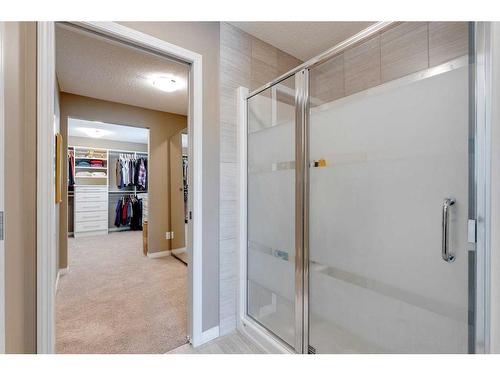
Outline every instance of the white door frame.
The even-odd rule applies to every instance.
[[[4,22],[0,22],[0,215],[3,215],[0,218],[0,354],[5,353],[5,269],[4,220],[4,183],[5,179],[4,162],[4,115],[4,62]]]
[[[38,22],[37,27],[37,192],[37,353],[55,353],[55,313],[54,309],[56,272],[55,235],[54,174],[54,133],[53,129],[55,64],[55,22]],[[188,334],[194,347],[206,341],[207,334],[202,331],[202,219],[203,215],[202,194],[202,121],[203,116],[202,105],[203,96],[202,79],[202,55],[113,22],[78,22],[74,24],[97,33],[177,59],[190,64],[188,131],[191,136],[188,155],[191,165],[189,191],[189,208],[194,214],[188,225],[188,253],[190,257],[188,269]]]

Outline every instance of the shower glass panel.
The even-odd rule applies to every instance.
[[[469,90],[467,23],[402,23],[310,69],[309,128],[309,326],[308,345],[318,353],[466,353],[468,340],[468,263],[467,234],[469,194],[468,186]],[[292,152],[289,145],[267,134],[266,141],[274,146],[259,148],[259,158],[270,153]],[[274,212],[267,212],[267,218],[282,222],[275,201],[277,197],[265,190],[279,183],[275,180],[251,189],[273,200]],[[271,241],[284,240],[275,223],[265,221],[252,224],[268,228]],[[280,187],[291,189],[293,174],[289,171],[289,180],[281,181]],[[453,261],[446,261],[443,249],[454,255]],[[276,275],[280,273],[268,263],[265,270]],[[292,192],[287,192],[286,203],[292,203]],[[251,183],[256,185],[255,176],[249,175]],[[286,142],[291,141],[292,133],[290,128]],[[281,258],[268,256],[276,262]],[[279,201],[285,205],[285,195]]]
[[[295,334],[295,261],[295,91],[294,76],[248,99],[248,205],[247,314],[290,346],[294,346]]]

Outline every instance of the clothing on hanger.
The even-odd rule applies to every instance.
[[[115,219],[114,224],[116,227],[125,226],[130,226],[130,230],[142,230],[142,220],[143,210],[142,199],[135,197],[121,197],[118,201],[115,208]]]
[[[117,188],[121,189],[128,186],[135,186],[142,190],[147,190],[147,159],[140,157],[138,158],[131,155],[124,154],[120,154],[115,166],[116,182]]]
[[[69,177],[68,175],[69,180],[68,184],[70,188],[73,188],[75,184],[75,173],[74,162],[75,164],[74,153],[72,152],[69,153],[68,161],[69,173]]]

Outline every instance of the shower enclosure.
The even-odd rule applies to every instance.
[[[477,26],[471,23],[402,22],[377,24],[247,96],[247,148],[246,317],[293,351],[303,353],[476,353],[481,336],[478,332],[477,302],[476,193],[476,90]]]

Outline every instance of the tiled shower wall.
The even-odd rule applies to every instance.
[[[236,117],[237,109],[236,89],[241,86],[246,87],[251,91],[273,80],[280,75],[299,65],[302,61],[250,35],[227,23],[221,23],[220,30],[220,176],[220,208],[219,225],[220,249],[219,262],[220,282],[219,286],[220,302],[220,320],[219,327],[221,336],[236,329],[237,294],[238,278],[239,208],[238,204],[239,190],[239,172]]]

